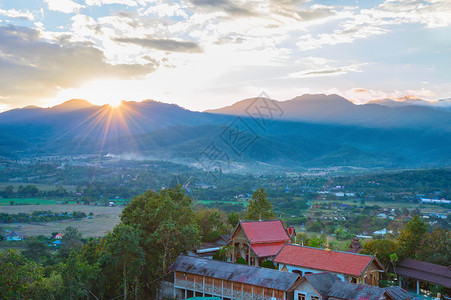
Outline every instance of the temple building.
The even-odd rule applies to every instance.
[[[284,245],[291,243],[291,239],[286,229],[280,220],[273,220],[269,221],[240,221],[232,234],[230,241],[228,245],[229,249],[228,261],[234,262],[241,257],[250,265],[259,266],[264,260],[272,260]]]

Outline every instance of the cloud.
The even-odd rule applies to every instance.
[[[32,13],[27,10],[25,12],[14,9],[10,9],[6,10],[0,9],[0,15],[1,15],[12,18],[25,19],[25,20],[34,21],[34,17]]]
[[[348,66],[333,68],[329,67],[325,67],[321,69],[316,69],[299,72],[289,74],[289,77],[305,78],[308,77],[318,77],[333,76],[333,77],[353,72],[362,72],[361,68],[364,66],[369,65],[369,63],[361,63],[357,64],[353,64]]]
[[[200,8],[209,11],[222,11],[233,17],[246,17],[255,16],[256,14],[251,8],[249,2],[246,2],[238,4],[233,1],[229,0],[189,0],[196,8]]]
[[[86,0],[86,5],[91,6],[100,6],[110,4],[117,4],[129,6],[138,6],[139,2],[140,3],[146,2],[142,0],[141,1],[129,0]]]
[[[3,103],[13,103],[23,101],[28,97],[36,99],[52,95],[59,90],[78,86],[87,81],[98,78],[121,78],[125,79],[139,77],[154,71],[157,66],[153,61],[146,64],[122,64],[114,65],[107,63],[103,52],[89,43],[76,43],[66,42],[62,44],[54,44],[41,39],[39,31],[30,28],[11,26],[0,26],[0,74],[0,97]]]
[[[85,8],[85,6],[75,2],[71,0],[44,0],[44,1],[47,5],[49,9],[50,10],[57,11],[69,14],[69,13],[73,13],[78,12],[83,8]]]
[[[150,38],[113,38],[114,41],[121,43],[127,43],[134,44],[138,45],[142,47],[172,52],[198,53],[202,52],[202,48],[198,44],[194,42],[180,41],[169,39],[157,39],[148,37]]]

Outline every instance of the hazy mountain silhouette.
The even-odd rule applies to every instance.
[[[438,127],[448,130],[451,128],[451,120],[449,112],[445,111],[438,111],[429,106],[409,105],[380,105],[377,103],[372,103],[361,105],[357,105],[338,95],[305,95],[285,101],[274,101],[282,113],[273,117],[280,120],[312,122],[330,124],[344,124],[359,125],[369,127],[405,127],[409,128],[414,127],[434,128]],[[265,103],[257,98],[251,98],[236,103],[231,106],[214,110],[209,110],[208,112],[227,115],[233,115],[244,116],[248,115],[249,111],[248,107],[251,107],[257,103]],[[263,104],[260,110],[265,111],[265,108]],[[264,99],[265,102],[270,99]]]
[[[265,110],[264,101],[258,98],[246,99],[228,107],[208,112],[193,112],[175,105],[149,100],[141,102],[124,102],[118,110],[107,105],[97,106],[83,100],[72,100],[50,108],[31,107],[11,110],[0,114],[0,156],[12,157],[48,155],[68,155],[102,153],[124,154],[135,154],[156,159],[165,159],[194,164],[207,146],[213,144],[233,162],[249,164],[265,164],[292,168],[299,167],[348,165],[367,167],[411,167],[442,166],[451,165],[450,112],[419,106],[391,107],[378,104],[356,105],[338,95],[306,95],[286,101],[270,102],[265,104],[273,105],[272,110]],[[243,151],[236,151],[231,143],[242,143],[247,140],[253,140]],[[238,140],[234,125],[239,124],[242,132]],[[266,119],[258,119],[263,115]]]

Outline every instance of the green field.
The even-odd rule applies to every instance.
[[[77,202],[72,199],[74,198],[58,198],[54,199],[36,198],[0,198],[0,206],[10,206],[11,201],[13,201],[15,206],[16,205],[48,205],[57,204],[58,201],[62,203],[66,201],[70,204],[74,204]]]

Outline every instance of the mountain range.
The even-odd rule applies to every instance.
[[[393,100],[376,101],[362,105],[357,105],[337,95],[305,95],[285,101],[277,101],[264,98],[246,99],[224,108],[202,112],[191,111],[175,105],[149,100],[138,102],[123,102],[117,109],[107,105],[99,106],[93,105],[86,100],[74,99],[50,108],[28,107],[7,111],[0,114],[0,156],[11,158],[50,155],[107,154],[147,157],[153,159],[171,160],[203,167],[202,160],[227,161],[229,166],[253,166],[256,170],[260,166],[289,168],[343,166],[396,168],[442,166],[449,166],[451,161],[451,112],[448,105],[449,99],[442,100],[439,105],[430,105],[417,99],[399,105]],[[216,150],[213,157],[212,149]]]

